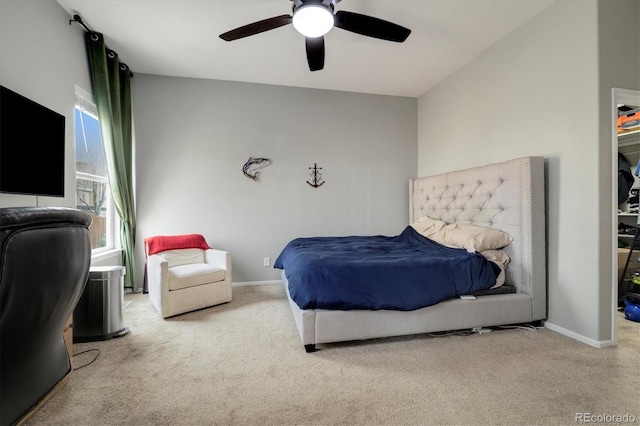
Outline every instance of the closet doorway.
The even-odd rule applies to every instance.
[[[617,345],[619,327],[623,326],[628,329],[622,309],[620,309],[621,297],[629,291],[632,281],[626,279],[621,281],[621,277],[628,277],[640,268],[640,237],[634,244],[635,228],[640,226],[638,207],[638,193],[640,189],[640,180],[638,176],[640,172],[640,125],[635,118],[640,116],[640,111],[637,115],[635,110],[640,110],[640,91],[616,88],[612,90],[612,102],[613,108],[612,121],[612,164],[614,168],[612,203],[614,207],[614,226],[613,230],[614,246],[614,263],[612,301],[612,344]],[[628,179],[625,173],[620,174],[621,164],[632,172],[632,179]],[[627,202],[620,203],[623,193],[628,190],[627,185],[631,188]],[[640,330],[640,323],[633,323],[634,329],[636,324]]]

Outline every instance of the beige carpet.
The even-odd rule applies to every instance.
[[[434,337],[426,335],[320,346],[318,352],[307,354],[301,344],[281,285],[234,287],[233,302],[162,321],[144,294],[126,294],[125,324],[131,328],[130,334],[114,340],[74,344],[74,353],[99,348],[99,357],[89,364],[97,350],[74,357],[76,367],[67,384],[27,421],[27,425],[323,425],[528,424],[576,424],[576,415],[605,416],[632,415],[640,424],[640,324],[622,319],[618,347],[597,350],[546,329],[507,329],[481,334]]]

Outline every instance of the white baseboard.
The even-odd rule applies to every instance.
[[[283,285],[283,281],[281,280],[270,280],[266,281],[262,281],[242,282],[232,282],[232,287],[250,286],[263,285]]]
[[[602,348],[614,346],[613,341],[611,340],[602,340],[604,341],[595,340],[579,334],[567,329],[546,321],[545,323],[545,327],[551,330],[571,338],[580,342],[596,348]]]

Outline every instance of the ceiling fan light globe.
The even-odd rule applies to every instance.
[[[314,38],[325,35],[334,26],[334,15],[326,7],[318,5],[309,5],[298,8],[293,15],[293,25],[297,31],[306,37]]]

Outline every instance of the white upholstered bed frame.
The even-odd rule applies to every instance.
[[[543,157],[524,157],[508,161],[411,180],[409,184],[410,223],[424,215],[450,223],[460,222],[498,229],[508,233],[513,237],[513,241],[505,250],[512,259],[506,273],[506,283],[516,287],[516,293],[479,296],[474,300],[451,299],[432,306],[412,311],[369,310],[354,310],[346,311],[317,309],[301,310],[289,295],[284,270],[282,275],[293,315],[303,344],[308,353],[314,351],[317,344],[466,329],[482,327],[529,323],[546,319],[547,310],[546,295],[546,249],[544,163]]]

